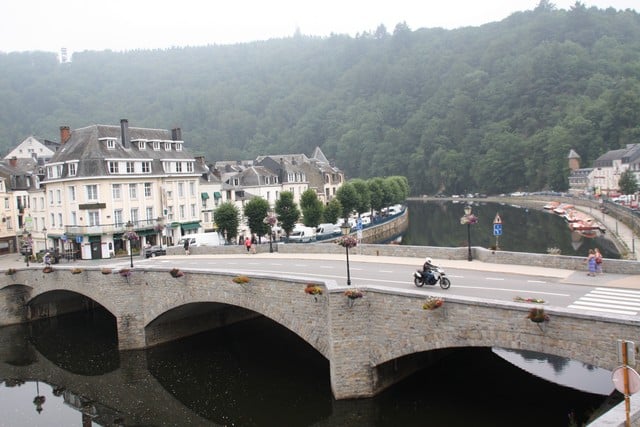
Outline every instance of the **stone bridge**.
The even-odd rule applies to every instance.
[[[364,297],[352,300],[344,295],[345,287],[330,281],[251,275],[245,284],[236,275],[198,270],[185,270],[182,277],[173,278],[167,268],[136,268],[129,277],[122,277],[116,269],[108,275],[99,268],[86,268],[74,274],[71,268],[56,267],[54,272],[45,273],[40,269],[26,269],[0,277],[0,327],[89,308],[98,303],[115,317],[120,350],[143,348],[261,315],[273,320],[295,333],[329,360],[332,391],[337,399],[370,397],[426,365],[435,353],[430,350],[464,347],[499,347],[543,352],[569,358],[610,370],[618,366],[616,339],[636,340],[640,333],[640,319],[628,316],[588,314],[565,308],[544,307],[551,320],[539,325],[526,318],[531,304],[449,296],[440,309],[423,310],[425,291],[392,289],[382,286],[359,286]],[[309,295],[303,290],[310,282],[324,289],[321,295]]]

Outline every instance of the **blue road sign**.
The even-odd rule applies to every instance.
[[[502,235],[502,224],[500,223],[496,224],[493,224],[493,234],[494,236],[498,236]]]
[[[358,230],[362,230],[363,226],[362,224],[362,220],[359,218],[358,217],[356,224],[356,229]]]

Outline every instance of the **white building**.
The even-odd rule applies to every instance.
[[[199,179],[205,172],[190,153],[185,150],[180,128],[170,130],[129,127],[128,120],[122,119],[120,126],[98,125],[72,130],[61,126],[61,146],[46,166],[47,222],[48,235],[58,249],[84,259],[101,259],[128,252],[130,247],[125,239],[129,222],[140,237],[139,241],[132,241],[135,253],[144,243],[157,244],[160,238],[164,244],[173,244],[184,234],[200,231],[200,202]]]

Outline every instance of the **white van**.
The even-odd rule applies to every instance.
[[[319,226],[316,229],[317,238],[322,238],[341,234],[341,230],[339,226],[331,223],[325,223],[317,225]]]
[[[290,234],[288,238],[288,242],[295,243],[306,243],[311,242],[316,240],[316,228],[308,227],[296,224],[296,225]]]
[[[220,233],[212,232],[207,233],[203,233],[189,234],[184,236],[177,242],[176,246],[184,247],[184,243],[186,239],[189,239],[189,247],[210,246],[217,246],[224,245],[224,240]]]

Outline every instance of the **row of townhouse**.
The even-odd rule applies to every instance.
[[[313,188],[323,202],[328,204],[344,181],[344,174],[329,162],[318,147],[310,157],[303,155],[264,156],[254,160],[206,164],[204,157],[195,157],[185,149],[180,127],[170,130],[130,127],[127,119],[122,119],[119,125],[95,125],[72,130],[66,126],[60,127],[60,143],[43,164],[36,156],[23,159],[12,157],[8,164],[0,167],[0,198],[4,196],[7,222],[0,226],[0,252],[16,252],[24,241],[30,242],[34,252],[53,248],[70,257],[85,259],[100,259],[128,253],[132,248],[126,241],[127,231],[135,231],[140,238],[132,243],[134,251],[147,244],[174,245],[183,235],[216,230],[214,211],[221,203],[232,202],[243,212],[244,203],[254,197],[262,197],[273,207],[281,191],[292,191],[297,203],[305,190]],[[240,233],[250,233],[243,224]],[[11,170],[11,161],[16,163]]]
[[[619,181],[621,175],[624,171],[629,170],[633,172],[637,182],[640,182],[640,144],[627,144],[624,148],[616,150],[611,150],[598,157],[594,162],[593,167],[585,168],[580,167],[580,156],[575,150],[571,149],[568,156],[570,172],[569,179],[569,191],[576,194],[590,194],[608,196],[620,194]]]

